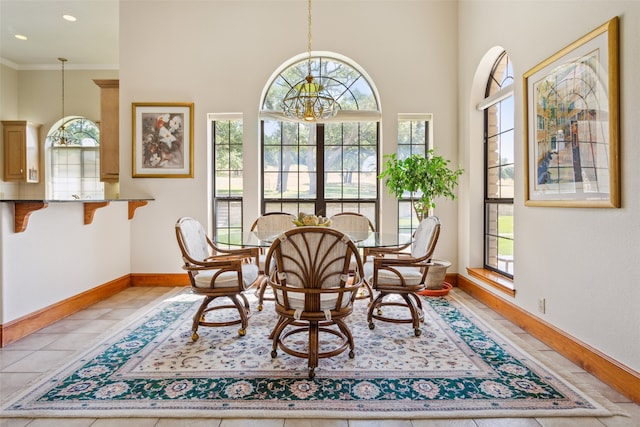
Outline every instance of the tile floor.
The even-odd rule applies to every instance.
[[[521,418],[481,419],[376,420],[284,419],[229,419],[109,418],[0,418],[0,427],[100,427],[121,426],[150,427],[243,427],[247,426],[256,427],[530,427],[534,426],[555,427],[640,427],[640,407],[552,350],[544,344],[461,291],[454,288],[457,295],[480,309],[527,342],[534,348],[566,369],[590,383],[606,397],[624,409],[632,417],[583,418]],[[89,345],[100,333],[170,290],[166,288],[138,287],[128,289],[108,299],[47,327],[40,331],[0,349],[0,400],[4,401],[26,384],[40,376],[53,366]]]

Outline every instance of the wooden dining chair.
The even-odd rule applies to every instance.
[[[331,227],[336,229],[348,235],[354,240],[363,240],[367,238],[370,232],[375,232],[375,227],[368,217],[358,212],[341,212],[330,217],[331,223]],[[367,281],[364,285],[356,298],[359,299],[369,299],[369,302],[373,302],[374,292]],[[361,253],[363,263],[367,261],[368,249],[363,249]],[[350,269],[354,270],[356,260],[352,258]]]
[[[358,212],[341,212],[330,217],[331,223],[331,227],[335,228],[343,232],[354,232],[365,237],[365,239],[369,231],[375,231],[375,227],[368,217]]]
[[[310,226],[288,230],[276,239],[268,251],[266,261],[267,275],[275,296],[275,309],[279,319],[271,335],[273,342],[271,356],[276,358],[278,348],[291,355],[308,359],[308,379],[314,378],[319,359],[336,356],[349,348],[349,357],[354,358],[355,341],[345,320],[353,311],[353,304],[357,292],[364,280],[362,274],[363,268],[358,249],[350,238],[337,230],[326,227],[316,227]],[[326,343],[322,346],[321,334],[330,334],[337,342]],[[307,334],[307,345],[300,344],[299,334]],[[356,268],[351,274],[349,265],[352,258],[356,258]]]
[[[268,212],[258,217],[252,225],[250,230],[262,233],[272,233],[276,235],[295,227],[293,221],[296,219],[295,215],[283,212]],[[273,300],[273,298],[264,294],[268,290],[267,277],[263,276],[257,284],[256,294],[258,298],[258,303],[257,307],[258,311],[262,311],[264,300]],[[264,274],[265,270],[265,262],[266,256],[264,248],[260,248],[258,263],[260,272]]]
[[[258,280],[259,270],[255,260],[258,256],[258,248],[253,248],[226,250],[216,247],[206,233],[201,223],[191,217],[181,217],[175,225],[175,231],[184,264],[182,269],[187,270],[193,294],[205,296],[193,318],[192,333],[191,339],[195,342],[199,337],[197,331],[199,326],[214,327],[242,324],[237,334],[245,336],[249,317],[251,313],[249,303],[243,292],[249,288]],[[207,320],[207,313],[225,309],[235,309],[240,316],[228,320]],[[227,298],[232,304],[212,304],[217,298]]]
[[[433,215],[422,220],[414,234],[410,252],[405,252],[401,249],[382,248],[378,250],[371,249],[371,259],[364,264],[365,278],[377,293],[368,310],[367,319],[370,329],[375,329],[373,319],[396,323],[412,323],[415,336],[421,336],[420,323],[425,319],[420,298],[416,293],[425,289],[427,274],[430,266],[434,265],[431,259],[437,243],[440,231],[440,220]],[[401,317],[397,314],[389,315],[384,312],[384,307],[402,307],[408,309],[411,317]]]

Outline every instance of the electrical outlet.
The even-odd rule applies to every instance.
[[[546,302],[545,298],[539,298],[538,303],[538,311],[543,314],[544,314],[546,310]]]

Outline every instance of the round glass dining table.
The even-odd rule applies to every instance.
[[[412,243],[412,235],[402,233],[398,234],[394,233],[376,232],[354,232],[352,233],[347,231],[346,234],[353,240],[357,247],[362,248],[398,247]],[[240,235],[222,236],[214,240],[215,243],[224,245],[248,247],[256,247],[269,248],[280,233],[252,231],[248,232],[244,232]]]

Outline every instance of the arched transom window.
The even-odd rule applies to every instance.
[[[48,169],[47,194],[49,198],[61,200],[82,199],[99,199],[104,197],[104,185],[100,180],[100,155],[99,150],[100,132],[98,126],[92,121],[84,117],[74,116],[65,118],[54,124],[46,139]],[[61,126],[64,122],[64,135]]]
[[[345,60],[324,55],[318,55],[311,58],[311,72],[314,77],[321,77],[326,89],[340,105],[340,110],[337,115],[332,121],[351,121],[361,119],[369,120],[373,119],[378,120],[380,116],[378,98],[366,75],[360,70],[349,64]],[[285,120],[280,103],[289,90],[306,77],[309,71],[309,59],[304,58],[286,67],[277,73],[268,88],[262,102],[261,113],[261,118],[277,118]]]
[[[262,203],[261,207],[262,213],[281,211],[292,213],[304,212],[327,216],[346,211],[362,213],[377,225],[379,199],[377,182],[378,162],[380,106],[376,92],[365,73],[345,59],[326,55],[311,55],[311,72],[314,76],[322,76],[327,89],[340,105],[340,110],[335,117],[319,122],[305,123],[294,121],[284,116],[280,103],[287,92],[308,74],[308,63],[306,58],[286,66],[274,75],[266,91],[261,104]]]

